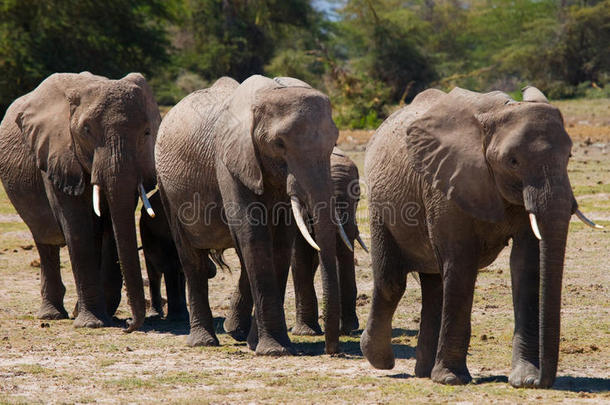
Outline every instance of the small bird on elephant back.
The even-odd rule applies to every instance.
[[[510,263],[515,320],[512,365],[509,381],[515,387],[551,387],[555,381],[559,350],[561,287],[568,226],[573,213],[590,226],[597,227],[580,212],[570,185],[567,168],[572,142],[565,130],[562,115],[537,88],[528,87],[523,90],[523,102],[516,102],[503,92],[477,93],[457,88],[448,93],[432,89],[420,93],[410,105],[392,114],[375,133],[368,145],[365,160],[365,175],[368,183],[374,289],[369,319],[361,340],[361,350],[375,368],[389,369],[395,366],[391,343],[392,317],[405,290],[407,272],[419,272],[422,294],[421,320],[416,355],[415,375],[446,384],[465,384],[472,380],[465,362],[471,334],[470,319],[477,271],[493,262],[512,238]]]

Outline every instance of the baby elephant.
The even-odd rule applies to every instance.
[[[168,308],[167,319],[173,321],[188,321],[189,317],[187,308],[185,292],[185,279],[175,244],[173,240],[165,212],[158,192],[155,192],[149,199],[152,208],[156,214],[154,218],[146,214],[146,207],[141,207],[140,231],[149,282],[149,287],[151,299],[151,305],[150,316],[163,317],[163,301],[161,295],[161,277],[163,276],[165,280]],[[215,266],[210,260],[209,268],[214,270],[209,273],[210,278],[216,274]]]
[[[356,219],[356,212],[360,195],[358,170],[354,162],[335,146],[331,156],[331,174],[337,213],[345,231],[345,236],[337,232],[336,251],[337,268],[339,279],[341,310],[340,327],[341,333],[346,335],[357,329],[359,325],[355,309],[357,292],[355,276],[353,244],[356,239],[367,253],[368,251],[360,237]],[[318,321],[318,304],[314,284],[314,276],[319,263],[317,251],[308,243],[302,235],[298,234],[295,239],[291,261],[291,266],[295,292],[296,308],[296,324],[291,331],[295,335],[321,335],[322,331]],[[224,328],[231,336],[240,341],[246,340],[250,326],[250,319],[252,311],[252,300],[247,279],[242,271],[239,285],[233,294],[231,301],[231,311],[224,322]],[[344,236],[351,246],[344,242]]]

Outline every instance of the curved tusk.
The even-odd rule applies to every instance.
[[[318,251],[320,251],[320,247],[316,243],[310,234],[308,230],[302,215],[301,210],[301,205],[297,197],[291,196],[291,205],[293,214],[295,218],[296,223],[300,232],[305,239],[312,247]]]
[[[542,238],[538,226],[535,214],[531,213],[529,215],[530,223],[532,230],[535,236],[540,240],[542,240]]]
[[[358,233],[356,237],[356,239],[362,248],[366,253],[369,253],[369,251],[366,245]]]
[[[146,192],[142,184],[140,183],[138,187],[140,195],[140,197],[148,215],[152,218],[155,218],[155,214],[149,201],[147,197]]]
[[[575,212],[576,216],[584,223],[589,226],[596,229],[603,229],[604,227],[595,223],[586,217],[581,211],[577,209]]]
[[[341,238],[344,243],[351,252],[353,252],[353,247],[349,240],[345,231],[338,217],[336,211],[335,213],[335,220],[337,224]]]
[[[95,213],[98,217],[101,217],[100,202],[100,186],[94,183],[93,188],[93,196],[92,194],[93,209]]]

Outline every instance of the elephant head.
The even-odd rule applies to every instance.
[[[119,80],[111,80],[85,72],[80,74],[54,74],[44,81],[22,104],[16,120],[28,145],[35,156],[37,165],[57,189],[66,194],[78,196],[84,192],[90,182],[93,186],[93,209],[99,215],[107,210],[111,216],[121,268],[123,273],[133,314],[133,321],[129,330],[139,327],[144,319],[145,305],[136,239],[134,214],[138,190],[145,196],[145,192],[156,184],[153,153],[156,134],[160,123],[159,111],[151,90],[143,76],[134,72]]]
[[[333,345],[338,344],[339,311],[338,288],[335,261],[335,238],[337,226],[330,169],[330,156],[338,136],[338,131],[332,119],[330,102],[327,96],[296,79],[286,78],[271,79],[260,76],[252,76],[241,84],[231,96],[219,121],[218,131],[222,133],[217,139],[220,158],[230,172],[255,194],[269,193],[289,196],[296,224],[306,240],[316,249],[320,251],[325,296],[327,351],[333,351],[337,349],[329,346],[329,341],[336,341]],[[303,217],[305,210],[311,218],[317,240],[313,241]]]
[[[457,88],[448,94],[440,96],[437,102],[426,112],[409,126],[407,140],[414,167],[434,187],[455,203],[466,213],[482,221],[499,222],[505,218],[505,209],[511,205],[522,206],[529,215],[533,234],[539,239],[540,285],[540,380],[538,385],[547,387],[553,384],[557,367],[560,321],[561,282],[568,227],[571,215],[579,211],[570,184],[567,169],[572,143],[564,128],[562,116],[558,109],[550,105],[540,90],[531,87],[524,89],[524,102],[517,102],[500,92],[481,94]]]

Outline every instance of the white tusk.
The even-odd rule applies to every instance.
[[[291,205],[294,217],[299,230],[305,239],[312,247],[318,251],[320,251],[320,248],[313,239],[308,230],[304,220],[302,216],[301,209],[301,205],[297,197],[291,196]]]
[[[366,245],[358,233],[356,237],[356,239],[362,248],[366,253],[369,253],[369,251]]]
[[[540,240],[542,240],[542,239],[535,215],[536,214],[530,213],[529,215],[530,223],[532,230],[535,236]]]
[[[138,188],[139,188],[140,197],[148,215],[152,218],[155,218],[155,214],[149,201],[147,197],[146,192],[142,184],[140,183]]]
[[[100,202],[100,189],[99,185],[95,184],[93,186],[92,203],[93,201],[93,209],[95,213],[98,217],[101,217]]]
[[[577,209],[575,213],[578,218],[584,223],[589,226],[596,229],[603,229],[604,227],[595,223],[586,217],[581,211]]]
[[[341,237],[342,240],[349,250],[353,252],[353,247],[349,240],[345,231],[338,217],[336,211],[335,213],[335,220],[337,223],[339,229],[339,233]]]

